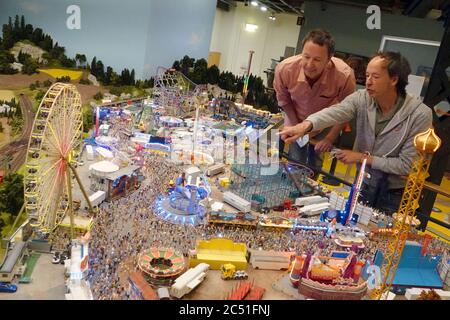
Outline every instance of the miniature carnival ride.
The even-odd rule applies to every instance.
[[[156,214],[161,218],[172,223],[183,224],[189,224],[196,225],[202,222],[206,215],[206,207],[199,202],[204,201],[208,201],[208,197],[211,192],[211,190],[206,177],[201,175],[189,176],[186,180],[184,174],[176,179],[176,184],[167,196],[161,196],[156,200],[154,205]]]
[[[138,257],[138,266],[145,276],[147,281],[151,284],[157,286],[168,286],[172,284],[175,279],[185,271],[186,265],[185,259],[181,253],[171,248],[166,249],[153,247],[140,253]]]
[[[306,297],[319,300],[359,300],[366,294],[367,288],[367,282],[360,277],[363,264],[353,252],[337,251],[332,252],[330,256],[320,256],[320,250],[313,255],[310,253],[305,255],[297,256],[293,264],[289,277],[293,286],[298,288],[298,292]]]

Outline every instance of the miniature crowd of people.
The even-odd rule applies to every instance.
[[[245,243],[249,249],[256,249],[280,251],[294,251],[298,254],[306,252],[314,252],[319,246],[323,246],[323,252],[328,253],[339,248],[335,242],[324,237],[323,231],[300,230],[294,234],[289,231],[276,231],[265,229],[247,229],[237,226],[229,227],[206,224],[201,224],[197,226],[176,224],[163,220],[154,214],[153,205],[158,196],[167,192],[168,182],[181,174],[180,169],[160,156],[145,153],[142,173],[145,178],[140,188],[128,196],[109,203],[103,203],[97,216],[91,233],[90,250],[90,270],[89,277],[94,299],[128,299],[128,294],[126,288],[127,279],[120,279],[119,272],[119,266],[124,261],[133,260],[133,268],[137,269],[138,257],[143,250],[153,247],[172,248],[180,252],[185,256],[195,249],[197,241],[202,239],[206,240],[219,237],[227,238],[239,243]],[[368,251],[369,257],[373,251],[363,249],[361,253]]]
[[[333,239],[327,238],[323,231],[297,230],[294,234],[291,230],[277,231],[262,228],[248,229],[238,226],[221,226],[205,223],[195,226],[187,224],[175,224],[161,219],[154,212],[154,201],[162,194],[166,194],[170,180],[174,180],[181,174],[182,169],[161,156],[151,153],[141,152],[140,156],[144,158],[141,173],[144,177],[140,188],[125,197],[100,205],[100,209],[94,219],[89,246],[89,261],[90,269],[88,277],[94,299],[129,299],[129,294],[127,290],[127,280],[120,277],[121,264],[127,261],[132,261],[133,267],[137,271],[139,254],[144,250],[154,247],[175,249],[187,257],[195,249],[198,240],[206,240],[219,237],[227,238],[239,243],[245,243],[249,249],[256,249],[295,252],[299,254],[316,251],[320,246],[323,254],[328,255],[335,250],[343,250]],[[126,151],[131,145],[126,135],[122,134],[124,130],[129,128],[129,122],[112,117],[110,120],[113,125],[110,132],[114,136],[119,138],[122,151]],[[387,238],[380,237],[371,241],[364,239],[365,247],[358,252],[359,257],[363,259],[373,259],[376,250],[387,247]],[[62,248],[70,240],[67,235],[59,238],[57,245]],[[432,240],[429,246],[433,249],[438,249],[438,242]]]

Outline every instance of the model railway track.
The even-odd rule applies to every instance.
[[[0,155],[4,158],[6,157],[9,161],[11,171],[16,171],[22,166],[25,161],[29,138],[31,133],[34,116],[32,109],[32,103],[28,96],[24,95],[21,95],[20,100],[20,105],[22,109],[22,115],[24,119],[24,127],[21,136],[12,142],[0,149]]]

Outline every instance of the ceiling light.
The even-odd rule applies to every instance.
[[[245,26],[245,30],[249,32],[254,32],[258,29],[258,25],[247,23]]]
[[[257,1],[251,1],[251,5],[255,7],[257,7],[259,5]]]
[[[276,19],[276,17],[272,14],[273,15],[269,16],[269,19],[273,21],[277,20]]]
[[[261,6],[261,11],[266,12],[268,10],[267,7],[263,6]]]

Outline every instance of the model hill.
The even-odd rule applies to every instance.
[[[24,41],[20,41],[16,43],[15,43],[14,47],[10,49],[10,54],[11,52],[14,56],[15,60],[18,61],[20,53],[28,55],[39,64],[47,64],[48,62],[43,56],[45,55],[43,54],[48,54],[47,52],[31,43],[28,43]]]
[[[79,84],[93,84],[88,78],[90,72],[103,86],[116,87],[109,91],[117,96],[123,93],[131,93],[134,89],[116,89],[120,87],[127,86],[142,89],[153,87],[153,78],[142,80],[135,80],[135,70],[123,69],[120,73],[115,71],[111,66],[105,66],[103,62],[95,56],[89,64],[85,54],[77,53],[74,58],[68,57],[65,48],[61,46],[49,35],[44,33],[43,30],[25,22],[25,17],[16,15],[14,21],[10,16],[7,24],[3,24],[0,42],[0,74],[15,74],[19,72],[30,75],[49,69],[49,74],[58,81],[69,81],[74,79],[68,71],[64,72],[60,70],[83,71],[83,76],[80,76]],[[216,65],[208,67],[206,59],[196,59],[185,56],[182,60],[174,62],[173,68],[181,72],[196,84],[208,84],[217,85],[222,89],[234,94],[242,92],[245,81],[248,81],[248,91],[246,103],[252,104],[256,107],[277,113],[278,109],[274,92],[266,90],[260,77],[249,75],[249,77],[237,76],[229,72],[221,72]]]
[[[2,25],[2,36],[0,39],[0,74],[14,74],[19,72],[30,75],[38,72],[40,68],[79,70],[84,70],[88,71],[92,74],[104,85],[122,86],[145,86],[149,87],[149,81],[141,81],[137,83],[134,69],[130,70],[125,68],[119,73],[115,72],[111,66],[105,67],[102,61],[94,57],[89,65],[87,62],[86,55],[81,53],[77,53],[74,58],[67,57],[65,48],[61,46],[49,35],[44,33],[41,28],[36,28],[30,24],[26,24],[24,16],[15,15],[14,23],[9,16],[9,22]],[[83,77],[82,84],[89,84],[87,77]],[[57,79],[57,75],[50,74]]]

